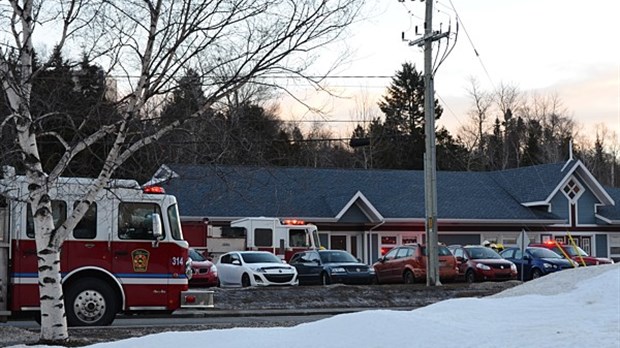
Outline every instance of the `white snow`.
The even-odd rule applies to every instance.
[[[220,347],[233,348],[240,347],[263,348],[283,347],[300,348],[335,347],[339,348],[426,347],[563,347],[582,346],[620,348],[620,268],[620,264],[585,267],[563,271],[543,277],[486,298],[465,298],[448,300],[412,311],[375,310],[339,315],[318,321],[287,328],[240,328],[187,332],[170,332],[88,346],[97,348],[172,347]]]

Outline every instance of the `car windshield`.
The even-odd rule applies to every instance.
[[[572,257],[575,256],[589,256],[586,252],[579,247],[577,246],[575,247],[571,245],[565,245],[564,248],[568,254],[569,255]]]
[[[266,252],[264,253],[252,252],[249,253],[245,253],[241,254],[241,256],[245,263],[282,263],[282,262],[276,255]]]
[[[466,249],[468,253],[468,254],[471,259],[502,259],[502,258],[498,253],[491,249],[486,247],[470,247]]]
[[[320,254],[321,261],[324,263],[345,263],[358,262],[358,260],[350,254],[346,252],[342,251],[321,251]]]
[[[189,258],[194,261],[206,261],[206,258],[195,250],[193,249],[189,249]]]
[[[438,246],[438,255],[441,256],[448,256],[452,255],[452,253],[448,247],[444,246]],[[426,256],[427,254],[426,247],[424,246],[421,247],[423,255]]]
[[[561,256],[554,252],[548,249],[544,248],[527,248],[528,251],[533,257],[538,258],[562,258]]]

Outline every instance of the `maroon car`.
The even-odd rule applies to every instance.
[[[544,243],[536,244],[531,244],[528,246],[535,247],[541,247],[549,249],[555,252],[564,258],[570,258],[575,261],[581,266],[591,266],[603,264],[612,264],[615,262],[608,258],[604,258],[596,257],[588,255],[585,251],[578,246],[569,245],[560,243],[554,240],[549,240]]]
[[[493,281],[512,280],[517,279],[518,271],[514,263],[503,258],[493,249],[480,245],[469,245],[471,246],[456,247],[453,251],[456,258],[459,271],[459,276],[464,278],[468,283],[473,283],[477,281]]]
[[[189,282],[189,287],[213,287],[219,285],[219,281],[217,269],[214,263],[195,250],[190,248],[189,253],[189,257],[191,260],[191,266],[193,274]]]
[[[427,254],[425,246],[418,244],[409,244],[393,248],[372,265],[375,270],[378,283],[397,283],[397,282],[409,284],[416,282],[423,282],[426,280]],[[456,260],[450,251],[446,246],[438,245],[439,271],[440,279],[444,281],[452,281],[456,279],[457,275]]]

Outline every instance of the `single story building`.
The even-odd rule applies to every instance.
[[[210,249],[217,244],[217,238],[230,237],[243,238],[229,231],[229,222],[240,218],[259,216],[302,219],[318,226],[322,245],[327,248],[347,250],[367,263],[373,262],[387,249],[400,244],[425,241],[424,171],[283,167],[267,167],[175,164],[162,166],[152,179],[178,198],[181,221],[203,223],[209,228],[203,236],[189,230],[183,230],[187,239]],[[601,186],[581,161],[572,159],[567,162],[488,172],[437,172],[438,239],[445,244],[479,244],[486,240],[509,246],[515,245],[521,232],[525,231],[531,242],[540,242],[553,239],[565,242],[572,240],[591,255],[620,259],[620,189]]]

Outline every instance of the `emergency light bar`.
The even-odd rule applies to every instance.
[[[305,221],[301,220],[293,219],[285,219],[287,220],[282,220],[282,224],[289,225],[305,225]]]
[[[143,188],[143,193],[150,194],[165,194],[165,191],[163,187],[159,186],[147,186]]]

